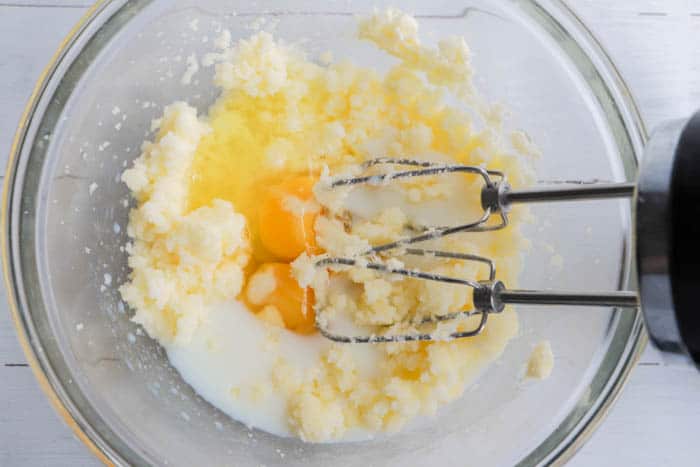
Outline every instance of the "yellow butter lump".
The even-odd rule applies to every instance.
[[[440,40],[436,48],[432,48],[421,44],[418,34],[418,22],[412,17],[394,8],[377,13],[361,21],[358,28],[358,36],[362,39],[370,40],[381,49],[402,60],[404,66],[423,72],[430,83],[439,86],[444,86],[463,98],[473,98],[472,78],[473,72],[470,60],[470,51],[463,37],[453,36]]]
[[[151,336],[165,342],[173,340],[186,342],[206,315],[206,304],[215,300],[234,299],[243,286],[243,268],[247,265],[249,247],[245,232],[246,219],[234,211],[231,202],[215,199],[208,205],[192,210],[188,209],[188,183],[190,170],[197,146],[202,136],[210,132],[210,128],[197,118],[196,110],[184,103],[175,103],[165,109],[162,119],[155,123],[158,131],[154,142],[145,142],[141,155],[122,177],[139,204],[130,212],[128,234],[134,241],[127,246],[131,271],[130,281],[120,288],[121,295],[137,312],[132,320],[143,325]]]

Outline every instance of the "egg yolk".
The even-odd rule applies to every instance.
[[[313,189],[316,179],[310,176],[294,176],[278,184],[265,188],[261,196],[258,214],[258,228],[259,236],[263,246],[273,255],[281,260],[291,261],[304,252],[313,253],[316,247],[314,227],[314,223],[320,207],[314,202]]]
[[[309,334],[315,332],[314,294],[311,288],[302,289],[292,275],[291,266],[286,263],[265,263],[258,267],[254,274],[250,276],[246,289],[246,299],[253,309],[260,313],[263,309],[265,313],[269,313],[271,309],[277,311],[286,328],[301,334]]]

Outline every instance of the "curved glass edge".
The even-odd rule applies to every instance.
[[[1,249],[3,272],[9,308],[18,338],[28,363],[40,387],[49,400],[54,409],[76,436],[105,465],[115,465],[125,463],[122,459],[80,412],[58,377],[39,338],[36,324],[28,314],[21,312],[28,299],[23,288],[22,259],[13,253],[13,247],[19,236],[20,226],[16,208],[22,200],[16,182],[22,180],[26,168],[21,156],[25,149],[25,142],[32,132],[32,117],[43,110],[40,106],[47,93],[53,91],[51,84],[60,68],[67,61],[70,50],[80,39],[95,32],[102,24],[97,24],[100,17],[105,21],[112,15],[104,14],[106,10],[116,11],[119,7],[110,9],[117,2],[108,0],[97,0],[84,14],[64,38],[40,75],[21,116],[9,153],[2,195],[1,219],[2,227]]]
[[[638,162],[647,138],[646,128],[630,91],[614,64],[600,43],[573,10],[559,0],[542,0],[535,4],[522,0],[516,0],[517,4],[554,35],[563,39],[559,44],[579,71],[585,75],[614,135],[620,154],[626,178],[632,179],[636,173]],[[583,401],[536,449],[520,461],[519,466],[544,465],[563,465],[582,447],[602,421],[618,397],[647,342],[642,317],[638,310],[617,310],[615,314],[617,325],[608,350],[591,382]],[[619,288],[629,288],[636,286],[636,268],[631,242],[627,241]]]
[[[13,203],[13,188],[17,179],[18,158],[24,142],[31,117],[37,109],[58,66],[70,48],[86,31],[87,24],[101,22],[100,26],[108,22],[110,16],[102,14],[108,5],[113,12],[119,9],[119,1],[101,0],[89,9],[64,40],[41,76],[21,119],[11,150],[3,192],[2,215],[2,259],[11,311],[22,347],[40,385],[66,423],[102,462],[109,465],[126,462],[93,426],[87,423],[68,396],[54,372],[36,336],[34,325],[20,312],[18,303],[22,302],[21,276],[17,274],[17,263],[11,254],[12,233],[16,227],[11,219]],[[616,69],[598,42],[572,10],[558,0],[544,1],[534,5],[522,0],[515,1],[549,32],[554,23],[558,28],[557,33],[571,39],[570,29],[581,36],[564,48],[580,69],[581,63],[577,58],[585,60],[601,85],[595,94],[604,110],[614,113],[622,127],[614,128],[616,137],[625,136],[632,150],[631,157],[622,157],[627,175],[636,169],[636,157],[646,139],[646,131],[630,93]],[[618,395],[647,340],[639,313],[631,317],[628,313],[617,326],[615,336],[624,334],[628,336],[619,352],[608,353],[594,379],[601,383],[601,390],[596,402],[571,413],[560,427],[523,460],[519,465],[534,465],[542,463],[562,464],[571,457],[590,436]],[[589,46],[590,50],[580,49],[582,44]],[[560,21],[572,23],[565,28]],[[600,63],[595,64],[590,60],[597,58]]]

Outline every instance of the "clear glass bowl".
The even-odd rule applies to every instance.
[[[191,86],[180,84],[188,54],[210,51],[217,22],[231,30],[235,39],[249,35],[255,18],[266,18],[263,28],[278,22],[275,34],[289,41],[302,40],[311,56],[328,49],[361,63],[381,65],[380,57],[352,39],[356,13],[366,13],[384,1],[345,1],[117,0],[98,3],[73,30],[49,65],[32,98],[14,144],[5,182],[3,256],[9,295],[21,340],[39,381],[69,425],[104,462],[138,465],[446,465],[533,465],[566,459],[584,440],[614,400],[645,341],[640,315],[630,310],[520,307],[522,330],[503,355],[460,400],[442,409],[436,418],[398,434],[363,443],[313,445],[252,430],[232,420],[197,396],[169,364],[162,349],[130,322],[116,287],[126,279],[125,235],[127,190],[117,177],[136,155],[152,120],[171,101],[185,99],[204,111],[216,96],[211,85],[211,69],[200,70]],[[558,2],[464,0],[402,1],[402,8],[419,16],[422,30],[432,38],[451,33],[463,34],[473,48],[480,89],[493,101],[505,102],[513,114],[512,125],[526,130],[544,151],[537,170],[543,179],[583,179],[632,180],[646,134],[627,89],[600,47],[571,11]],[[536,223],[528,228],[533,245],[520,286],[603,289],[632,287],[633,265],[630,250],[630,203],[619,201],[535,206]],[[552,377],[542,382],[523,381],[522,373],[532,346],[544,338],[550,340],[557,359]]]

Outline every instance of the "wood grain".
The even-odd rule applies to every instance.
[[[700,107],[700,0],[631,0],[611,2],[606,0],[569,0],[569,4],[579,14],[605,47],[625,78],[637,100],[647,125],[651,127],[666,119],[686,116]],[[657,351],[648,348],[619,400],[604,423],[570,463],[575,466],[663,465],[694,466],[700,456],[694,425],[700,418],[700,378],[694,368],[667,363]],[[98,462],[61,422],[39,390],[16,340],[5,302],[4,290],[0,287],[0,429],[0,466],[96,466]],[[57,45],[90,3],[84,0],[16,0],[0,4],[0,163],[4,164],[15,126],[36,79]]]

